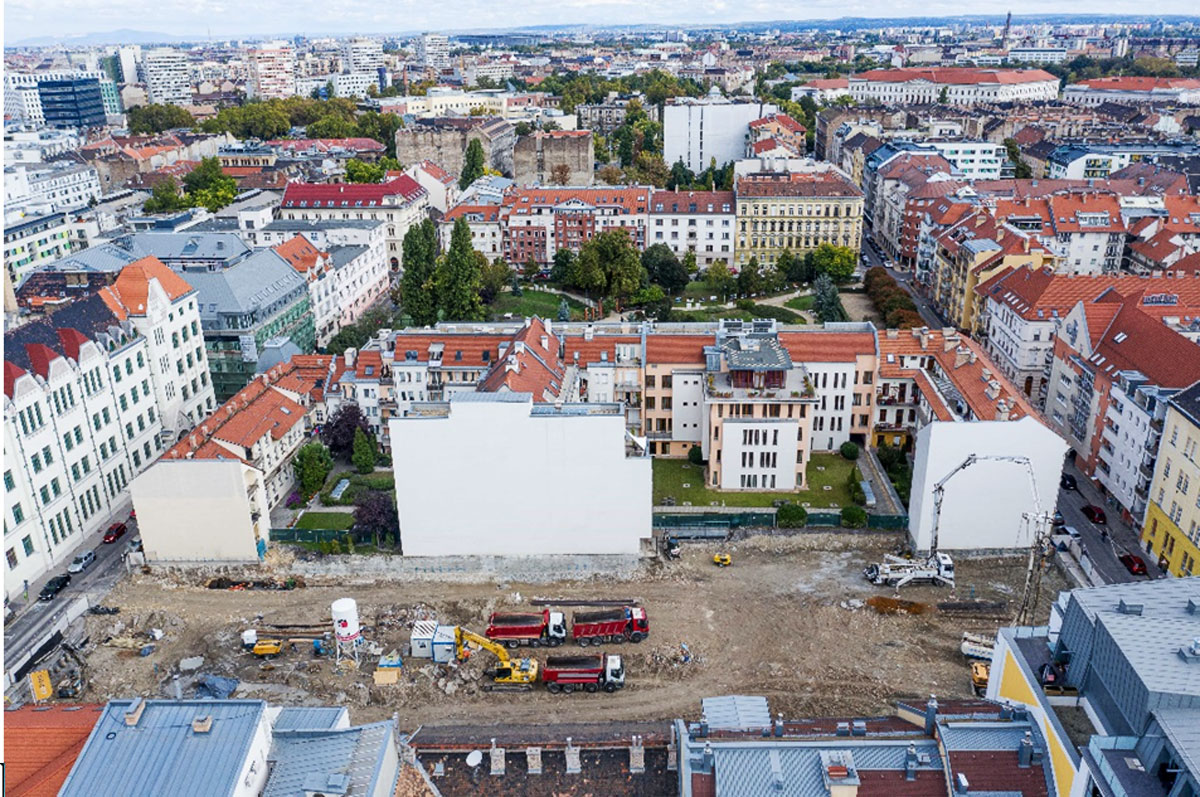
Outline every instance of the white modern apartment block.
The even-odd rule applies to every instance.
[[[1007,57],[1010,62],[1015,63],[1050,64],[1058,64],[1065,63],[1069,56],[1069,52],[1066,48],[1043,47],[1022,47],[1020,48],[1013,48],[1008,51]]]
[[[449,46],[449,41],[446,35],[425,33],[416,40],[416,56],[420,65],[426,68],[441,69],[450,67]]]
[[[681,159],[692,172],[704,171],[715,158],[717,166],[741,159],[745,153],[750,122],[778,111],[774,104],[751,102],[735,102],[720,96],[717,90],[702,99],[677,99],[663,107],[664,159],[669,166]]]
[[[199,326],[194,290],[161,263],[148,259],[123,269],[115,284],[5,333],[5,379],[6,597],[22,593],[24,584],[63,564],[77,546],[125,510],[129,482],[157,459],[184,415],[213,402],[202,338],[194,333],[197,348],[186,355],[195,365],[180,377],[170,356],[172,331]],[[202,373],[204,384],[196,398],[184,405],[177,397],[187,373]]]
[[[967,179],[978,180],[987,180],[1000,179],[1003,164],[1007,161],[1007,152],[1004,145],[980,141],[925,141],[926,145],[933,148],[949,162]]]
[[[46,124],[39,92],[36,85],[20,85],[12,84],[6,75],[4,95],[4,114],[11,120],[9,124],[23,124],[32,127],[39,127]]]
[[[916,550],[929,551],[933,526],[933,487],[974,454],[980,461],[963,469],[946,482],[937,544],[940,550],[998,550],[1029,549],[1037,529],[1021,515],[1035,512],[1033,489],[1035,483],[1041,511],[1053,513],[1067,442],[1031,415],[1012,421],[930,422],[917,432],[909,517],[909,533]],[[1029,469],[1012,459],[1027,458],[1032,469],[1032,483]]]
[[[192,104],[192,96],[187,57],[182,51],[169,48],[161,48],[144,53],[142,60],[142,70],[149,101],[158,104],[170,104],[183,106]]]
[[[76,131],[65,129],[46,129],[35,131],[20,131],[14,130],[6,132],[4,143],[4,161],[7,165],[24,164],[37,164],[51,159],[56,155],[76,150],[86,141]]]
[[[374,85],[378,88],[378,78],[362,73],[344,73],[331,75],[330,81],[333,85],[335,96],[340,97],[346,97],[367,98],[369,86]]]
[[[81,209],[101,196],[100,180],[95,168],[86,164],[58,161],[47,164],[16,165],[7,167],[4,171],[4,187],[6,214],[19,207],[36,208],[45,212]]]
[[[297,89],[295,55],[291,46],[282,40],[262,44],[248,53],[248,64],[249,78],[247,82],[247,92],[250,97],[259,99],[286,98],[295,96]]]
[[[651,536],[651,459],[627,440],[623,407],[618,404],[535,404],[530,393],[458,393],[453,394],[447,402],[414,406],[406,417],[389,422],[393,450],[406,452],[393,460],[401,540],[405,556],[493,555],[498,556],[540,556],[548,554],[638,554],[643,540]],[[532,473],[538,485],[537,512],[530,512],[530,497],[503,474]],[[459,501],[449,512],[444,497],[448,485],[471,500]]]
[[[342,45],[342,69],[345,73],[365,75],[378,84],[380,70],[384,68],[386,64],[381,41],[374,39],[358,37],[345,41]]]
[[[734,240],[736,205],[732,191],[678,191],[656,190],[651,194],[647,232],[645,245],[666,244],[681,262],[690,250],[695,256],[698,270],[703,270],[717,261],[732,267],[734,260]]]
[[[1162,430],[1151,427],[1156,420],[1160,426],[1166,410],[1166,403],[1177,390],[1164,388],[1154,384],[1144,375],[1135,370],[1121,371],[1113,381],[1101,433],[1100,452],[1108,468],[1097,467],[1094,476],[1122,507],[1126,507],[1137,524],[1143,520],[1148,499],[1136,491],[1153,479]]]
[[[915,68],[873,70],[849,77],[849,92],[855,101],[864,102],[873,100],[886,104],[940,103],[944,90],[946,104],[971,105],[983,103],[1048,101],[1058,97],[1059,80],[1043,70],[951,68]]]
[[[138,64],[142,56],[142,49],[140,45],[129,45],[119,47],[116,52],[121,74],[121,83],[126,84],[138,82]]]
[[[71,253],[70,224],[65,213],[59,212],[44,215],[22,218],[18,216],[6,217],[4,229],[4,265],[13,286],[19,286],[26,274],[40,266],[67,256]]]

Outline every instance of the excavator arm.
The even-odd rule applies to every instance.
[[[455,626],[455,648],[456,656],[460,661],[468,656],[468,644],[487,650],[495,655],[500,665],[509,665],[510,661],[508,653],[504,646],[484,636],[475,633],[460,626]]]

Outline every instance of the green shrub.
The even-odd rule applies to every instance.
[[[703,464],[703,456],[701,447],[697,445],[693,445],[689,450],[688,455],[688,459],[691,464],[699,466]]]
[[[748,308],[756,318],[771,318],[784,323],[798,323],[802,320],[802,316],[792,311],[785,308],[772,305],[760,304],[756,304],[752,308]]]
[[[855,482],[850,489],[851,499],[857,506],[865,506],[866,502],[866,495],[860,483]]]
[[[852,461],[857,460],[859,453],[859,448],[854,442],[847,441],[842,444],[840,448],[840,452],[843,458]]]
[[[864,527],[867,522],[867,514],[863,508],[856,506],[846,507],[841,510],[841,518],[842,526],[846,528],[855,529]]]
[[[341,544],[335,539],[328,542],[329,554],[342,554]]]
[[[778,508],[776,516],[776,525],[781,528],[799,528],[805,526],[807,519],[807,512],[804,507],[796,504],[786,504]]]
[[[756,303],[751,299],[745,298],[737,301],[735,305],[738,309],[751,312],[756,310]]]

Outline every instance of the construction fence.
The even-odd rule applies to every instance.
[[[284,528],[270,530],[270,538],[272,542],[282,542],[315,543],[335,541],[343,542],[351,532],[347,530]]]
[[[653,517],[653,527],[664,532],[713,530],[713,532],[726,531],[737,528],[774,528],[776,524],[776,508],[709,510],[698,512],[663,511],[656,508]],[[902,530],[908,527],[908,515],[867,514],[867,528],[881,530]],[[841,526],[841,511],[808,511],[805,527],[832,528]],[[696,536],[714,536],[711,534],[697,534]],[[677,534],[674,536],[694,536],[686,534]]]

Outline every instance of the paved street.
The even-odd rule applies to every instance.
[[[942,328],[947,325],[944,321],[910,281],[911,274],[893,269],[888,269],[889,272],[905,290],[909,292],[920,314],[930,328]],[[885,260],[866,237],[861,250],[867,257],[867,267],[886,266]]]
[[[1121,520],[1118,507],[1107,505],[1099,491],[1094,488],[1091,483],[1071,462],[1063,471],[1074,476],[1079,486],[1079,492],[1059,490],[1058,509],[1062,512],[1066,525],[1076,528],[1081,534],[1081,545],[1091,560],[1096,571],[1108,583],[1127,582],[1155,578],[1160,575],[1156,560],[1144,552],[1139,541],[1140,531]],[[1148,576],[1132,576],[1116,557],[1125,553],[1131,553],[1141,556],[1147,566]],[[1102,527],[1093,524],[1082,514],[1081,509],[1086,503],[1103,507],[1108,519],[1107,535],[1102,534]]]
[[[17,616],[5,626],[5,668],[11,669],[10,664],[19,659],[31,648],[41,643],[43,633],[76,597],[87,593],[93,605],[98,604],[126,572],[122,556],[129,540],[138,534],[137,520],[127,520],[129,531],[115,543],[105,545],[100,541],[109,524],[105,523],[101,530],[88,536],[62,565],[29,586],[29,604],[15,601],[11,604]],[[72,574],[71,584],[50,602],[39,602],[36,597],[49,577],[66,572],[66,566],[75,555],[89,549],[95,550],[97,559],[83,574]],[[129,506],[124,506],[113,519],[126,519],[129,513]]]

